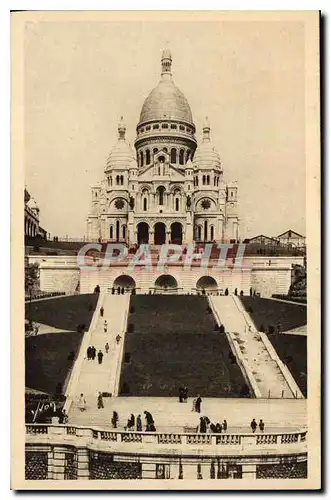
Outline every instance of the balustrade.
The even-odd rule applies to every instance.
[[[73,437],[79,442],[80,437],[91,442],[98,440],[105,442],[124,443],[137,443],[165,445],[165,444],[178,445],[186,444],[191,445],[224,446],[240,446],[242,450],[249,449],[253,446],[260,447],[264,445],[280,446],[306,442],[307,431],[279,434],[231,434],[225,433],[221,434],[165,433],[155,433],[103,430],[92,429],[87,427],[67,425],[26,424],[26,434],[30,436],[29,443],[33,442],[33,436],[44,435],[46,439],[51,441],[56,436],[57,441],[62,434],[64,441],[66,436]]]

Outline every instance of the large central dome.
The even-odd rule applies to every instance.
[[[193,124],[192,112],[187,100],[184,95],[175,85],[172,79],[171,72],[171,55],[169,51],[165,50],[162,55],[161,64],[162,62],[162,68],[161,79],[158,85],[154,88],[146,99],[143,105],[140,116],[139,124],[146,122],[157,120],[157,121],[166,119],[177,120]]]

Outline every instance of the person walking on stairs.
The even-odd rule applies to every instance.
[[[107,326],[107,320],[105,320],[104,325],[104,333],[107,333],[107,328],[108,324]]]
[[[195,401],[195,411],[199,413],[201,412],[201,404],[202,400],[199,394]]]
[[[103,305],[100,309],[100,315],[102,318],[104,314],[104,310]]]
[[[92,357],[92,354],[91,349],[92,349],[90,345],[87,349],[87,358],[89,361]]]
[[[109,348],[109,346],[108,341],[105,345],[105,350],[106,354],[108,354]]]
[[[103,399],[102,393],[100,391],[97,398],[97,405],[98,409],[104,408]]]
[[[91,349],[91,359],[94,360],[96,356],[96,350],[94,346],[92,346]]]
[[[98,363],[101,364],[102,364],[103,356],[103,354],[101,350],[99,350],[97,357],[98,355]]]

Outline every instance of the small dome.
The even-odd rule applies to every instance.
[[[199,145],[195,153],[193,162],[194,168],[203,169],[222,169],[221,161],[220,156],[212,144],[210,137],[210,127],[209,122],[207,116],[203,128],[203,140]]]
[[[118,130],[119,136],[117,142],[111,151],[108,157],[105,170],[107,171],[113,168],[129,168],[136,163],[135,157],[132,149],[130,145],[125,138],[125,134],[126,128],[123,121],[123,117],[121,117],[121,120],[118,126]]]

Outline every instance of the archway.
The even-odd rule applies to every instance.
[[[166,241],[166,227],[164,223],[158,222],[160,223],[156,223],[154,229],[154,244],[157,245],[161,245],[165,243]]]
[[[171,224],[171,242],[177,244],[182,244],[182,226],[179,222],[175,222]]]
[[[113,285],[115,288],[120,287],[126,289],[130,289],[136,288],[136,283],[134,279],[131,276],[127,275],[121,275],[116,278]]]
[[[196,288],[199,290],[204,290],[208,291],[217,290],[218,286],[216,281],[213,277],[209,276],[203,276],[197,281]]]
[[[138,244],[148,243],[149,241],[149,228],[148,224],[144,222],[140,222],[137,227],[137,240]]]
[[[161,275],[156,279],[155,283],[155,287],[156,291],[159,291],[173,293],[177,290],[178,286],[177,281],[173,276],[169,275]]]

